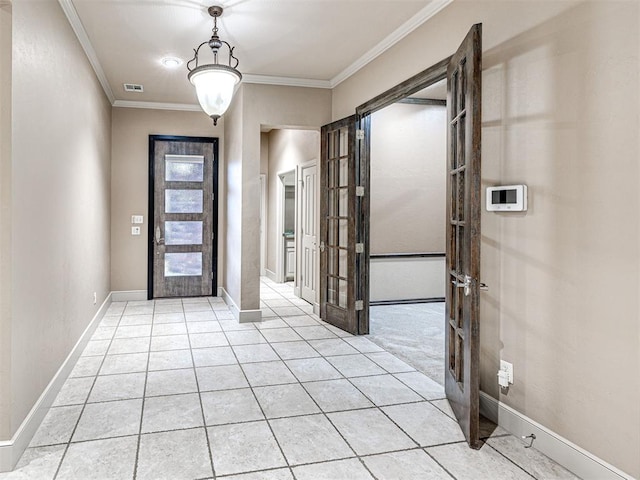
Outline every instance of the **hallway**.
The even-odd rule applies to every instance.
[[[484,423],[487,442],[479,452],[467,448],[456,422],[451,417],[441,386],[364,337],[354,337],[320,321],[305,302],[292,295],[291,287],[262,279],[261,296],[265,320],[258,324],[238,324],[222,300],[218,297],[113,303],[14,472],[0,475],[0,479],[199,479],[222,478],[239,480],[392,479],[525,479],[574,478],[570,473],[496,426]]]

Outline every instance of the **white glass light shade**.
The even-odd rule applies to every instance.
[[[189,80],[195,87],[199,103],[206,114],[215,119],[223,115],[230,105],[234,92],[235,85],[240,81],[241,75],[237,70],[227,67],[213,64],[200,67],[192,71],[189,76]]]

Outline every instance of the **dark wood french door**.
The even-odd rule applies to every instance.
[[[446,229],[447,253],[447,278],[445,320],[445,387],[446,395],[469,445],[473,448],[479,448],[479,348],[480,232],[481,192],[481,23],[473,26],[457,51],[451,58],[447,70],[447,112],[448,126],[447,143],[447,225]]]
[[[217,181],[218,143],[217,138],[150,136],[149,141],[149,220],[149,269],[148,298],[210,296],[216,292],[217,248]]]
[[[355,334],[361,333],[358,328],[358,312],[362,311],[361,300],[357,298],[356,231],[357,198],[360,193],[357,188],[356,155],[356,139],[357,119],[355,115],[325,126],[321,128],[320,197],[320,310],[322,319],[348,332]]]

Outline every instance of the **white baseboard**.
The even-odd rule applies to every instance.
[[[104,315],[112,301],[111,292],[106,298],[84,331],[63,363],[36,402],[10,441],[0,441],[0,472],[11,471],[14,467],[26,449],[70,373]]]
[[[147,300],[147,290],[133,290],[131,291],[115,291],[111,293],[112,298],[112,302],[134,301],[138,301]]]
[[[220,296],[221,296],[230,309],[236,319],[240,323],[260,322],[262,319],[262,312],[260,309],[250,310],[240,310],[234,301],[228,293],[224,288],[220,288],[221,292]]]
[[[277,279],[276,273],[268,269],[265,269],[266,277],[275,282],[277,282],[276,277]]]
[[[632,477],[554,432],[494,398],[484,392],[480,392],[480,413],[515,436],[520,437],[532,434],[537,435],[533,447],[585,480],[634,480]]]

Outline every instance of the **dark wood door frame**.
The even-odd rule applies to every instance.
[[[363,299],[365,309],[360,313],[361,331],[369,331],[369,262],[370,258],[369,243],[368,218],[370,207],[370,165],[371,157],[370,120],[371,114],[383,108],[398,102],[423,89],[450,76],[450,66],[454,60],[459,60],[460,50],[453,55],[448,57],[368,101],[356,108],[356,116],[363,134],[359,147],[359,185],[363,187],[365,192],[362,202],[362,227],[357,229],[358,234],[363,234],[363,238],[357,241],[364,243],[364,250],[361,256],[358,270],[360,274],[359,297]],[[473,374],[468,376],[466,396],[472,398],[466,405],[466,409],[456,408],[460,405],[453,405],[456,416],[470,447],[478,449],[478,421],[479,417],[478,402],[479,387],[477,374],[479,366],[478,346],[476,343],[473,355],[467,351],[466,360],[474,364],[471,368]],[[474,25],[462,45],[467,45],[470,40],[479,44],[481,36],[481,25]],[[477,294],[478,272],[471,272],[476,276],[473,280],[474,305],[477,311],[478,299]],[[475,72],[481,72],[481,47],[476,50],[478,57],[473,58]],[[478,122],[472,136],[478,147],[478,173],[479,171],[479,155],[480,127]],[[479,328],[477,314],[470,323],[473,323],[475,341],[477,344]],[[474,258],[479,259],[479,243],[472,245]],[[458,397],[452,396],[447,384],[447,398],[458,404]],[[477,233],[479,239],[479,209],[473,214],[477,216]],[[476,112],[472,109],[470,115],[479,118],[479,105]],[[447,265],[450,260],[449,245],[447,245]],[[450,92],[448,91],[447,109],[449,113]],[[449,364],[449,358],[444,358],[446,371]],[[473,186],[479,195],[479,184]],[[479,82],[471,88],[480,89]],[[450,161],[448,148],[447,166]],[[472,198],[479,205],[479,198]],[[449,282],[449,271],[445,280]],[[445,328],[449,328],[448,317]],[[447,186],[451,182],[447,177]],[[474,181],[479,182],[479,175]],[[451,301],[448,294],[447,302]],[[468,370],[470,365],[465,366]],[[448,357],[449,348],[446,353]]]
[[[212,213],[213,221],[212,265],[211,266],[213,274],[212,283],[212,295],[217,297],[218,251],[218,211],[217,207],[218,191],[218,172],[219,150],[219,141],[217,137],[199,137],[164,135],[149,135],[148,188],[148,234],[147,297],[149,300],[154,298],[153,285],[154,246],[154,214],[155,202],[154,198],[155,184],[155,141],[172,141],[196,143],[211,143],[213,146],[214,162],[213,167],[213,209]]]
[[[370,190],[371,130],[370,126],[371,114],[397,102],[429,86],[447,78],[447,70],[451,57],[448,57],[366,102],[356,108],[356,114],[359,124],[359,128],[364,132],[364,138],[359,141],[359,159],[356,163],[357,174],[359,181],[358,185],[364,187],[364,195],[360,201],[360,214],[356,220],[357,224],[356,230],[359,236],[358,242],[364,244],[364,251],[357,259],[358,282],[357,291],[358,298],[363,300],[363,310],[358,312],[359,334],[369,334],[369,318],[370,296],[369,280],[370,258],[369,240]]]
[[[358,224],[356,188],[358,180],[356,142],[356,116],[354,115],[321,127],[321,153],[319,165],[320,187],[320,316],[325,321],[352,334],[367,333],[359,330],[359,311],[356,307],[358,297],[358,279],[360,275],[358,271],[355,244],[359,241],[356,235]],[[341,283],[346,283],[346,297],[344,303],[340,301]],[[345,270],[341,275],[340,265],[343,252],[346,253]],[[340,140],[340,131],[347,130],[346,146]],[[340,235],[341,225],[346,225],[347,239]],[[346,176],[342,178],[343,161],[346,168]],[[332,301],[329,294],[330,290],[334,292]],[[346,211],[341,210],[346,205]]]

